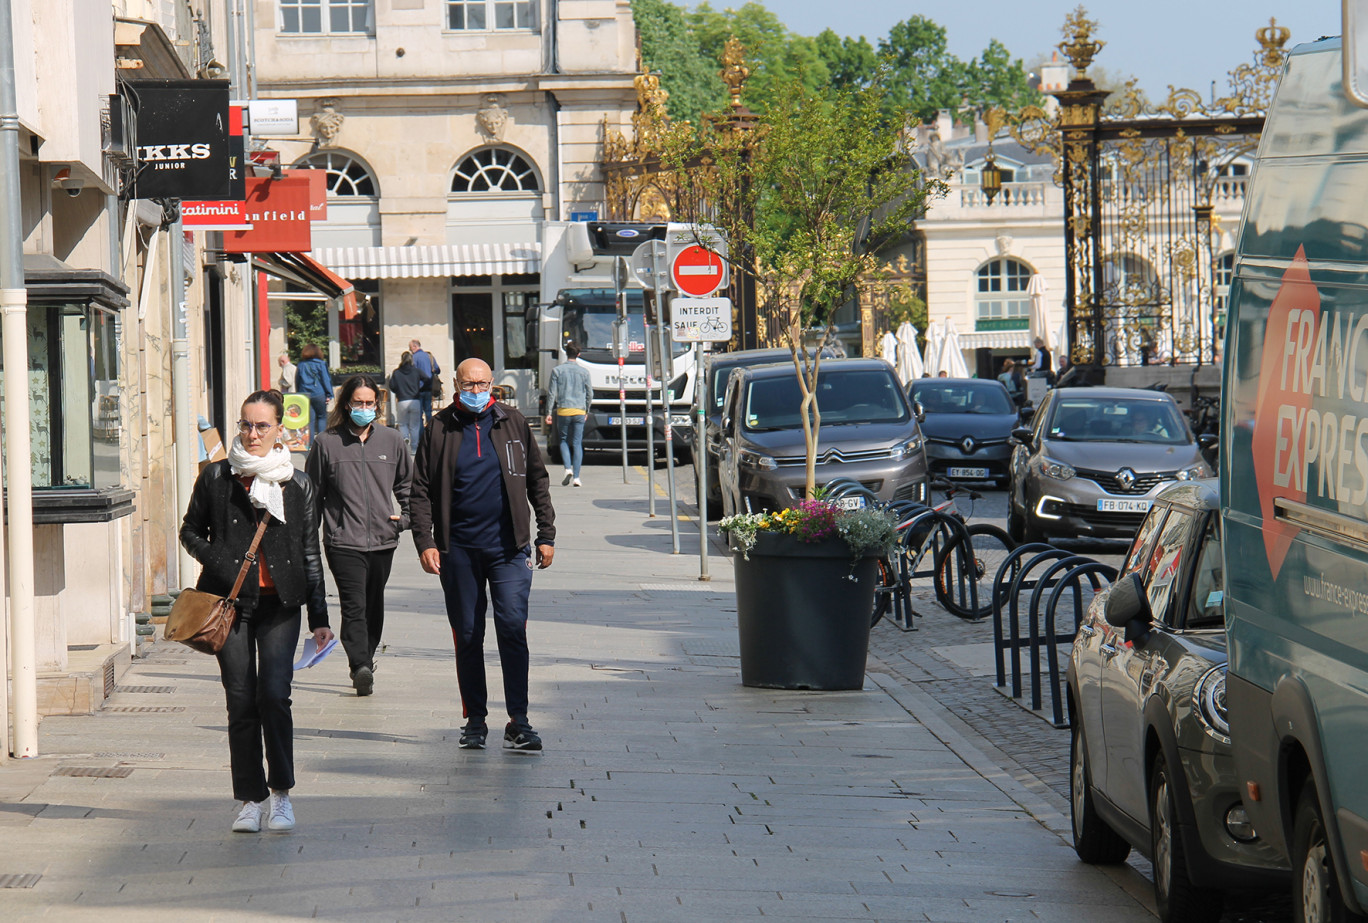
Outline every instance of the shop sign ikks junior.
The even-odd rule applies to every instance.
[[[229,84],[221,80],[148,80],[128,82],[124,91],[135,114],[137,146],[133,196],[137,198],[170,198],[186,200],[219,200],[231,198]]]

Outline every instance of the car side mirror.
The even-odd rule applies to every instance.
[[[925,418],[925,411],[921,402],[913,400],[913,404],[914,416],[919,424],[924,422]]]
[[[1021,407],[1019,412],[1020,418],[1024,421],[1028,421],[1032,419],[1035,412],[1035,408],[1033,404],[1027,403]]]
[[[1105,618],[1108,624],[1115,628],[1124,628],[1126,640],[1142,648],[1148,636],[1153,619],[1143,581],[1137,574],[1127,574],[1112,585],[1105,607]]]
[[[1203,433],[1198,436],[1197,440],[1199,447],[1203,450],[1208,450],[1215,446],[1219,441],[1219,435],[1210,433]]]
[[[1014,443],[1030,448],[1033,446],[1033,435],[1032,430],[1028,427],[1022,426],[1011,430],[1010,437]]]

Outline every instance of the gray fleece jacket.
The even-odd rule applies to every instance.
[[[324,547],[366,551],[378,551],[397,547],[400,533],[409,527],[412,460],[398,429],[376,424],[364,443],[349,427],[320,434],[310,450],[304,467],[314,487],[316,507],[323,526]],[[396,500],[400,519],[392,520]]]

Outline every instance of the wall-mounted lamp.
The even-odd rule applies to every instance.
[[[990,149],[984,165],[981,170],[981,187],[988,203],[991,204],[994,198],[1002,190],[1002,170],[997,165],[993,154]]]

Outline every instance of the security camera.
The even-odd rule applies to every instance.
[[[69,196],[74,198],[80,195],[85,185],[84,181],[79,179],[67,179],[59,182],[59,187]]]

